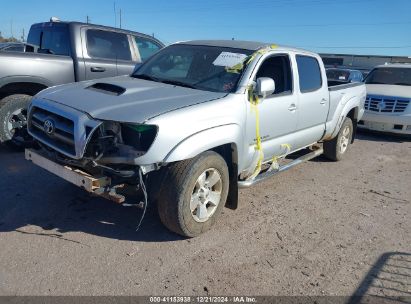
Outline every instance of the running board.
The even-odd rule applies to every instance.
[[[267,179],[277,174],[287,170],[306,161],[310,160],[324,153],[322,148],[319,148],[315,150],[296,159],[282,166],[277,170],[274,170],[269,172],[267,171],[258,175],[257,177],[251,180],[238,181],[238,187],[241,188],[247,188],[258,183]]]

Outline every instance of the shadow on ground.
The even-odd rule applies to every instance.
[[[355,140],[354,144],[362,143],[360,141],[371,141],[385,143],[396,143],[411,142],[411,136],[405,136],[393,134],[390,134],[378,132],[366,130],[358,130]],[[308,148],[293,153],[289,155],[287,155],[286,159],[293,160],[302,156],[310,152]],[[334,162],[330,160],[323,155],[314,158],[309,161],[313,162]]]
[[[380,142],[399,143],[407,142],[411,142],[411,136],[409,135],[393,134],[362,129],[358,129],[357,136],[356,134],[356,139],[360,140],[364,140]]]
[[[183,239],[177,235],[168,231],[161,223],[157,214],[155,206],[149,206],[142,224],[138,232],[135,231],[142,214],[142,210],[135,207],[125,207],[101,198],[95,197],[59,178],[32,164],[24,159],[24,154],[11,151],[4,147],[0,147],[0,232],[15,231],[26,234],[38,234],[53,237],[64,238],[63,233],[80,231],[89,234],[115,239],[148,242],[177,241]],[[42,231],[38,229],[25,229],[29,225],[41,227]]]
[[[411,254],[402,252],[390,252],[382,254],[373,266],[370,269],[348,302],[348,304],[367,303],[411,303]]]
[[[103,199],[90,196],[80,189],[34,165],[24,159],[24,154],[0,145],[0,232],[13,231],[20,231],[20,233],[32,233],[21,228],[31,225],[41,227],[43,231],[35,233],[48,234],[56,234],[51,237],[63,237],[62,233],[74,231],[115,239],[150,242],[167,241],[177,241],[183,239],[168,231],[161,223],[157,215],[155,206],[150,206],[139,232],[135,231],[143,211],[134,207],[123,207]],[[404,138],[391,135],[362,132],[357,135],[357,141],[403,142]],[[304,150],[289,156],[288,159],[295,159],[308,151]],[[316,162],[329,162],[323,155],[312,160]]]

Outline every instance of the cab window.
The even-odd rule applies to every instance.
[[[160,49],[162,47],[151,40],[143,37],[134,36],[135,41],[137,45],[140,55],[142,61],[146,61],[146,60]]]
[[[117,33],[108,31],[89,29],[91,30],[87,30],[87,50],[90,57],[95,58],[100,58],[116,60],[131,60],[131,53],[127,35],[121,33]]]
[[[35,46],[40,54],[41,53],[68,56],[70,55],[70,46],[68,28],[66,24],[54,23],[46,23],[39,25],[33,25],[30,30],[27,42],[31,45]]]
[[[299,76],[300,92],[305,93],[315,91],[322,87],[322,82],[320,66],[316,58],[308,56],[301,55],[297,55],[296,58]]]

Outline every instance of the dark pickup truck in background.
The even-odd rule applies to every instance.
[[[27,106],[32,96],[44,89],[52,86],[74,82],[127,74],[131,74],[137,64],[142,62],[164,46],[159,40],[147,35],[131,31],[103,26],[76,22],[53,21],[32,25],[28,35],[27,43],[32,46],[32,50],[28,49],[24,52],[0,52],[0,143],[9,143],[20,146],[31,140],[26,131],[26,122]]]

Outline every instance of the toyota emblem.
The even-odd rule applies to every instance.
[[[44,122],[43,127],[44,132],[48,134],[48,135],[52,135],[50,134],[54,133],[55,127],[54,122],[52,120],[48,119],[47,118]]]

